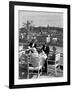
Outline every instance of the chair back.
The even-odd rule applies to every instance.
[[[60,60],[60,53],[57,53],[55,57],[56,62],[57,61]]]

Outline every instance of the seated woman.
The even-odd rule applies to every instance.
[[[32,56],[38,57],[38,53],[36,49],[37,48],[32,48],[31,53],[32,51]]]
[[[47,57],[45,53],[40,49],[38,51],[33,48],[34,49],[32,54],[31,55],[31,62],[34,67],[36,67],[40,64],[38,64],[39,62],[42,67],[44,63],[44,62]]]

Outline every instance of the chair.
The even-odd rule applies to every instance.
[[[59,60],[60,62],[60,53],[56,53],[56,54],[51,53],[48,55],[47,64],[47,75],[50,69],[51,70],[53,71],[51,72],[55,71],[55,75],[57,76],[57,68],[60,64]]]
[[[28,76],[27,76],[29,80],[29,75],[32,74],[32,75],[35,74],[38,76],[39,79],[39,77],[42,73],[42,60],[38,60],[40,59],[37,57],[29,57],[28,60]],[[35,72],[36,71],[38,72]]]
[[[32,74],[37,74],[38,78],[39,78],[39,77],[42,73],[42,68],[44,64],[44,62],[47,57],[45,53],[43,52],[39,54],[36,52],[32,53],[34,54],[28,55],[28,77],[29,79],[29,75]],[[34,71],[37,71],[37,73],[34,73]],[[31,71],[33,72],[30,72]]]

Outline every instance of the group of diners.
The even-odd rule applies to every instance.
[[[43,52],[48,56],[49,50],[49,46],[48,46],[44,44],[43,44],[39,47],[37,47],[37,44],[33,41],[34,42],[30,42],[28,46],[29,49],[32,48],[36,49],[39,54]]]
[[[48,55],[50,51],[50,49],[48,45],[44,44],[43,44],[39,47],[37,47],[37,45],[35,41],[33,41],[29,43],[28,48],[30,53],[34,53],[31,55],[35,56],[39,56],[37,55],[43,54],[44,56],[45,61],[44,64],[44,72],[47,72],[47,61],[46,61],[48,57]]]

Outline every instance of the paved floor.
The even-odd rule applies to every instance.
[[[55,77],[62,77],[63,76],[63,72],[59,69],[57,71],[57,76],[56,76],[54,70],[55,72],[54,68],[50,67],[48,67],[48,74],[44,72],[42,74],[39,78],[44,78]],[[19,79],[26,79],[27,77],[27,66],[20,66],[19,69]],[[63,48],[61,47],[56,47],[58,52],[63,53]],[[37,75],[30,75],[30,78],[37,78]],[[61,57],[60,60],[60,64],[63,64],[63,57]],[[52,68],[52,70],[49,69]]]

